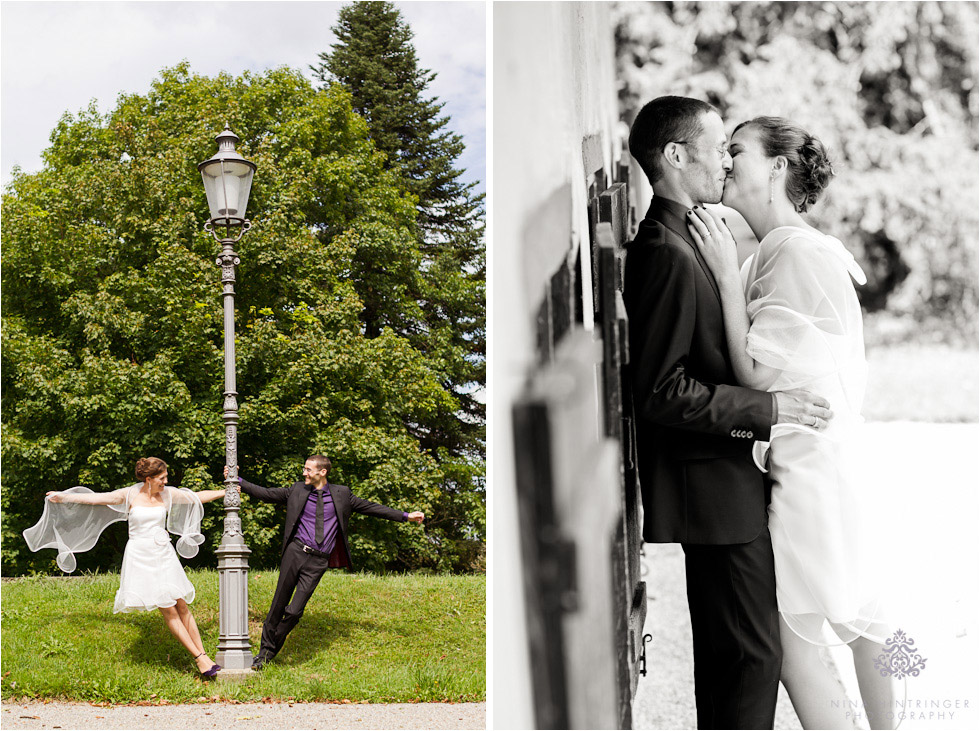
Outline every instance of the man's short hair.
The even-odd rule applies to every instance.
[[[698,99],[675,96],[662,96],[647,103],[637,115],[632,125],[629,137],[629,150],[653,185],[663,177],[662,164],[664,147],[671,142],[684,142],[696,140],[703,132],[702,118],[706,113],[718,111],[712,105]]]
[[[329,475],[332,466],[329,458],[323,455],[312,455],[307,459],[314,462],[318,470],[326,469],[326,474]]]

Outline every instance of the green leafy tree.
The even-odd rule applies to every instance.
[[[418,66],[411,29],[391,2],[357,2],[341,8],[334,31],[337,41],[330,52],[320,53],[320,63],[312,68],[326,88],[338,83],[350,91],[354,109],[365,118],[374,144],[387,155],[386,166],[399,175],[403,188],[417,198],[417,236],[421,254],[419,288],[411,292],[420,305],[417,320],[404,320],[398,332],[406,336],[439,367],[442,382],[461,405],[457,413],[436,424],[420,424],[414,432],[428,452],[436,456],[446,476],[444,487],[445,505],[459,517],[482,508],[482,495],[471,488],[483,484],[485,408],[478,395],[485,382],[485,257],[482,195],[474,194],[475,183],[462,183],[463,169],[454,166],[464,149],[463,138],[447,129],[448,118],[442,115],[443,104],[425,94],[436,74]]]
[[[814,225],[840,238],[856,255],[870,278],[858,292],[869,315],[868,335],[872,342],[912,337],[977,342],[978,138],[977,42],[978,7],[976,3],[922,2],[772,2],[617,3],[616,31],[621,103],[627,120],[649,99],[671,93],[703,98],[719,107],[730,126],[756,115],[777,115],[794,119],[829,144],[838,176],[809,216]]]
[[[132,483],[133,462],[140,456],[157,455],[171,464],[171,483],[199,489],[220,481],[224,461],[222,331],[217,245],[201,226],[208,210],[196,164],[214,154],[214,136],[228,123],[241,138],[240,151],[259,165],[248,210],[254,226],[237,246],[241,257],[236,295],[239,403],[239,454],[243,474],[261,484],[286,485],[295,480],[306,455],[325,452],[335,464],[330,480],[350,485],[356,494],[385,504],[427,512],[427,528],[355,517],[352,550],[361,567],[460,569],[460,547],[485,529],[482,508],[462,517],[441,507],[445,473],[415,433],[426,424],[440,424],[460,409],[440,370],[401,330],[418,319],[420,306],[410,294],[421,287],[414,201],[388,169],[342,86],[317,91],[300,73],[282,68],[259,75],[204,77],[191,73],[186,63],[164,71],[147,94],[121,95],[114,110],[103,115],[94,107],[59,121],[39,173],[16,172],[2,200],[3,572],[52,571],[53,555],[30,553],[19,533],[40,516],[44,491],[82,484],[103,491]],[[241,513],[254,567],[276,565],[283,517],[274,506],[247,500]],[[79,557],[80,568],[112,567],[125,540],[125,526],[115,526],[95,550]],[[222,514],[219,506],[206,509],[206,544],[197,562],[213,565]],[[374,297],[376,309],[369,338],[364,303]]]

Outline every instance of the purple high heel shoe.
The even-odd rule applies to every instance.
[[[217,664],[213,664],[209,670],[205,671],[200,671],[201,676],[209,679],[213,679],[221,669],[221,666]],[[194,661],[207,653],[202,653],[194,657]]]

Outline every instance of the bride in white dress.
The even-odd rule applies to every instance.
[[[96,493],[84,487],[48,492],[41,521],[23,533],[31,550],[52,547],[59,550],[57,564],[68,573],[75,569],[74,553],[90,550],[107,525],[128,519],[129,537],[123,556],[120,585],[115,597],[113,613],[159,610],[171,632],[192,655],[202,676],[213,678],[220,669],[205,652],[195,620],[188,606],[195,598],[195,589],[186,576],[177,556],[194,557],[204,539],[200,531],[204,503],[223,498],[225,490],[194,492],[167,486],[168,466],[156,457],[137,461],[136,476],[140,483],[108,493]],[[180,535],[175,552],[168,531]]]
[[[768,444],[756,443],[755,460],[773,478],[769,522],[774,551],[783,661],[781,678],[804,728],[853,729],[850,705],[841,702],[841,686],[819,657],[820,646],[849,643],[865,711],[872,728],[893,728],[895,694],[892,680],[875,669],[875,659],[885,651],[883,643],[890,633],[878,601],[877,577],[866,546],[871,524],[863,520],[862,486],[852,477],[850,448],[860,425],[866,375],[861,312],[852,280],[864,284],[864,274],[841,242],[809,226],[801,216],[817,199],[834,174],[823,145],[801,128],[782,118],[760,117],[737,126],[730,140],[731,167],[722,203],[741,212],[761,244],[739,273],[735,243],[722,218],[698,206],[688,213],[689,227],[716,280],[721,294],[728,348],[735,373],[742,385],[770,391],[804,388],[828,399],[833,415],[826,430],[799,425],[775,425]]]

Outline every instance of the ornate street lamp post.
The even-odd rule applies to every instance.
[[[238,479],[237,444],[238,409],[236,383],[234,301],[235,266],[241,262],[233,248],[252,224],[244,218],[256,165],[235,152],[235,143],[240,139],[228,127],[216,138],[219,148],[215,156],[198,166],[203,178],[211,216],[205,227],[222,246],[216,262],[221,268],[223,290],[225,379],[223,412],[226,434],[226,463],[229,469],[225,482],[226,493],[224,503],[226,513],[220,546],[217,551],[219,576],[219,644],[215,661],[227,670],[249,670],[252,662],[248,629],[248,556],[250,552],[244,541],[239,513],[240,499]]]

